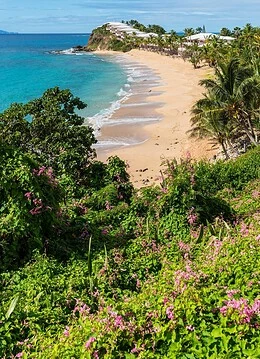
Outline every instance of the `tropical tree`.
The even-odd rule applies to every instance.
[[[235,27],[232,32],[232,36],[235,36],[236,38],[240,36],[242,31],[243,30],[239,27]]]
[[[155,33],[159,35],[162,35],[166,33],[166,31],[162,26],[153,24],[154,25],[148,25],[146,32],[150,32]]]
[[[223,146],[226,143],[232,147],[232,141],[238,136],[245,135],[250,143],[257,145],[257,139],[256,124],[259,120],[260,98],[260,81],[254,74],[251,68],[241,67],[238,60],[234,59],[226,64],[221,62],[216,66],[215,73],[215,79],[204,79],[199,83],[206,88],[208,92],[204,96],[204,98],[196,103],[193,109],[194,116],[192,120],[194,134],[199,133],[199,129],[205,134],[206,132],[211,133],[213,128],[215,137],[218,138],[218,142],[222,145],[224,152],[226,152]]]
[[[201,55],[202,59],[206,61],[207,64],[211,67],[215,66],[216,65],[218,61],[223,60],[223,59],[230,50],[230,46],[222,40],[215,36],[213,36],[208,39],[205,44],[201,49],[202,54]]]
[[[210,95],[205,95],[204,99],[200,99],[192,109],[193,116],[191,119],[192,128],[189,132],[191,137],[204,138],[209,138],[216,144],[222,145],[221,146],[224,154],[227,160],[229,158],[228,147],[233,147],[232,142],[233,137],[235,129],[234,125],[221,111],[221,104],[214,97],[210,97]]]
[[[79,98],[73,96],[69,90],[61,90],[57,87],[45,92],[41,98],[31,101],[27,104],[14,104],[2,114],[0,116],[0,141],[5,144],[18,148],[31,155],[42,165],[48,167],[52,167],[57,175],[68,174],[76,181],[81,182],[85,179],[84,173],[91,161],[95,156],[95,151],[91,146],[96,142],[92,128],[84,124],[85,119],[79,115],[76,111],[87,107]]]
[[[220,35],[223,36],[231,36],[232,35],[232,31],[229,29],[225,27],[223,27],[220,31]]]
[[[186,28],[183,30],[184,34],[185,37],[190,36],[195,34],[197,32],[192,28]]]

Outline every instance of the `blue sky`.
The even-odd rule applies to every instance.
[[[243,26],[249,22],[255,26],[259,26],[260,10],[260,0],[160,0],[53,0],[0,0],[0,28],[8,31],[27,32],[58,32],[62,33],[67,32],[91,32],[92,29],[101,24],[110,21],[117,21],[135,19],[146,24],[159,24],[163,26],[168,30],[173,29],[177,31],[181,31],[186,27],[196,27],[204,25],[208,31],[216,31],[223,27],[227,27],[232,28],[236,26]]]

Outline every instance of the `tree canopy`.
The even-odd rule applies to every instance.
[[[87,107],[79,98],[73,96],[69,90],[62,90],[57,87],[45,92],[41,98],[31,101],[26,104],[14,104],[0,115],[0,141],[5,144],[21,149],[25,152],[32,155],[40,164],[48,167],[52,167],[57,175],[68,174],[74,179],[79,182],[84,181],[84,175],[90,162],[95,156],[95,151],[92,146],[96,142],[92,128],[84,123],[85,119],[79,115],[77,111]]]

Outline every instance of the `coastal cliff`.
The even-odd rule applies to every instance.
[[[129,41],[131,37],[123,31],[120,32],[114,31],[109,23],[104,25],[93,30],[87,45],[84,49],[84,51],[108,50],[113,51],[120,51],[125,52],[129,51],[135,47],[133,41]]]
[[[113,42],[116,38],[108,29],[107,31],[106,25],[102,25],[104,26],[97,28],[93,30],[88,42],[86,48],[88,51],[105,50],[110,50],[111,42]]]
[[[87,51],[104,50],[120,51],[125,52],[129,51],[140,46],[140,42],[141,41],[158,37],[160,33],[161,34],[165,33],[165,30],[161,27],[157,25],[150,25],[146,27],[134,20],[130,20],[132,21],[119,23],[120,22],[110,22],[103,25],[93,30],[86,48]]]
[[[90,37],[87,45],[85,48],[86,51],[107,50],[118,51],[128,51],[132,48],[128,48],[123,41],[117,38],[111,31],[107,29],[107,25],[106,24],[104,25],[93,30],[93,31]]]

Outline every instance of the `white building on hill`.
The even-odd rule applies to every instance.
[[[228,36],[222,36],[217,34],[211,33],[199,33],[194,35],[188,36],[186,38],[187,42],[193,43],[196,42],[202,45],[206,42],[206,41],[214,38],[222,40],[226,42],[230,42],[234,40],[235,40],[235,38]]]
[[[110,22],[106,24],[108,30],[112,33],[118,37],[123,39],[126,35],[133,36],[135,36],[139,38],[144,38],[157,37],[158,35],[154,33],[147,33],[140,31],[129,25],[123,23],[117,22]]]

